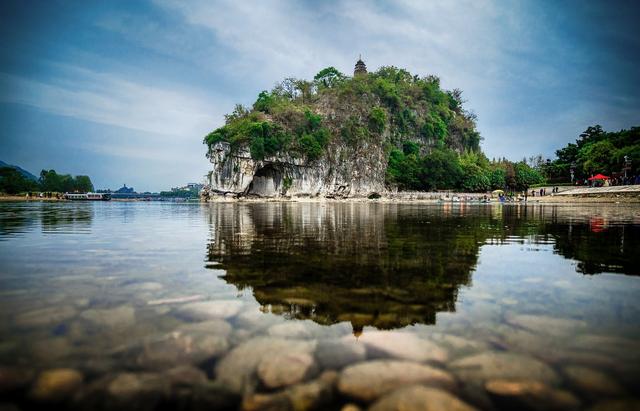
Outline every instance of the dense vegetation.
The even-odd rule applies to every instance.
[[[40,191],[45,192],[88,192],[93,191],[94,187],[89,177],[81,175],[75,176],[58,174],[53,170],[42,170],[38,181],[26,177],[13,167],[4,167],[0,169],[0,192],[11,194]]]
[[[595,174],[600,173],[610,176],[624,175],[625,161],[627,155],[627,173],[629,177],[640,173],[640,127],[633,127],[628,130],[622,130],[618,132],[605,132],[599,124],[587,128],[574,143],[570,143],[565,147],[556,151],[556,159],[540,165],[550,182],[570,182],[570,171],[573,165],[575,180],[582,180]]]

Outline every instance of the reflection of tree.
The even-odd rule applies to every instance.
[[[6,203],[0,204],[0,235],[9,235],[24,232],[31,227],[35,226],[39,222],[43,230],[48,232],[60,230],[74,230],[90,228],[93,216],[93,205],[90,203],[35,203],[18,202],[14,203]]]
[[[225,280],[239,287],[252,289],[255,297],[266,309],[293,318],[309,318],[324,325],[349,320],[356,330],[366,325],[382,328],[393,328],[415,323],[433,324],[437,311],[454,311],[458,288],[471,283],[471,272],[476,264],[480,246],[485,243],[520,242],[553,243],[562,256],[579,259],[579,269],[586,273],[608,271],[638,274],[638,257],[630,252],[638,249],[638,226],[607,228],[599,233],[590,232],[588,219],[576,217],[574,210],[555,207],[477,207],[472,209],[463,205],[434,207],[380,204],[336,204],[272,203],[243,205],[213,204],[208,215],[212,230],[208,251],[208,266],[226,269]],[[619,248],[624,238],[625,249]]]
[[[476,263],[479,245],[484,242],[483,232],[474,227],[479,220],[460,217],[447,218],[443,225],[438,217],[430,224],[424,221],[425,213],[405,213],[406,208],[390,205],[365,206],[350,204],[340,204],[324,207],[313,204],[257,204],[240,207],[225,205],[214,206],[212,216],[213,238],[208,248],[209,260],[227,271],[225,280],[241,288],[251,287],[256,298],[263,306],[291,317],[310,318],[320,323],[327,324],[350,320],[356,329],[366,325],[374,325],[381,328],[392,328],[414,323],[434,323],[436,311],[454,311],[458,286],[470,283],[470,273]]]
[[[4,236],[26,231],[26,229],[35,223],[34,219],[25,210],[21,203],[4,203],[0,205],[0,236]]]
[[[43,204],[40,211],[40,218],[43,231],[50,231],[63,229],[68,230],[75,230],[83,228],[90,228],[93,216],[93,204],[89,203],[74,203],[72,204],[62,203],[60,204]]]
[[[640,226],[636,225],[620,226],[622,225],[608,226],[604,223],[592,224],[556,224],[547,226],[548,232],[552,233],[555,239],[555,249],[565,257],[574,259],[578,261],[577,270],[585,274],[598,274],[604,272],[614,272],[640,276]]]

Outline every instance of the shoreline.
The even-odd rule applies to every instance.
[[[502,203],[495,198],[488,202],[481,201],[486,194],[470,193],[422,193],[408,192],[404,194],[396,193],[389,196],[382,196],[378,198],[357,197],[339,198],[311,197],[242,197],[238,198],[227,196],[218,196],[198,201],[197,203],[263,203],[273,202],[284,203],[288,202],[295,203],[375,203],[398,204],[463,204],[467,205],[490,204],[515,205],[540,204],[640,204],[640,193],[596,193],[569,195],[569,194],[528,197],[526,201],[509,201]],[[0,202],[74,202],[63,198],[44,198],[0,195]],[[113,202],[150,202],[146,201],[112,199]],[[464,198],[453,202],[453,197]],[[196,203],[195,201],[179,203]],[[444,199],[447,194],[449,199]]]

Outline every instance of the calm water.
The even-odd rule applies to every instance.
[[[638,406],[640,362],[640,209],[623,206],[501,206],[286,203],[238,204],[108,203],[0,203],[0,403],[13,403],[23,409],[37,409],[45,404],[82,409],[340,409],[347,404],[378,409],[398,409],[401,405],[393,390],[416,383],[441,390],[446,401],[460,400],[478,409],[633,409]],[[401,396],[415,404],[438,401],[415,387]]]

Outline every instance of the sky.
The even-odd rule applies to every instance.
[[[438,75],[445,89],[462,89],[466,108],[477,115],[483,150],[489,158],[505,157],[516,160],[538,154],[553,158],[555,150],[574,140],[590,125],[599,124],[609,131],[640,125],[640,3],[636,1],[568,1],[528,0],[509,2],[495,0],[419,1],[216,1],[204,0],[96,1],[1,1],[0,6],[0,159],[38,174],[41,169],[54,169],[60,173],[90,175],[96,188],[117,188],[126,183],[139,191],[157,191],[202,180],[209,169],[202,138],[220,125],[236,103],[252,105],[258,93],[287,77],[310,78],[329,65],[349,75],[360,54],[370,70],[390,64],[421,76]]]

